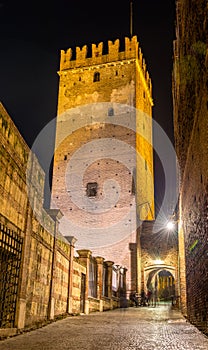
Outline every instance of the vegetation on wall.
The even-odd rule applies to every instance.
[[[207,48],[207,46],[204,42],[198,41],[191,45],[190,52],[188,55],[181,57],[179,62],[180,70],[180,84],[183,86],[191,85],[198,81],[200,81],[202,77],[201,74],[205,67],[205,60]]]

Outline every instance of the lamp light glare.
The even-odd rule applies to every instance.
[[[173,230],[175,225],[174,224],[174,223],[170,221],[170,222],[167,223],[167,229],[169,230]]]
[[[154,259],[154,264],[158,265],[163,264],[164,264],[164,261],[163,261],[159,259],[155,260]]]

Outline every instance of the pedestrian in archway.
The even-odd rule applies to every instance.
[[[132,294],[131,292],[130,299],[133,303],[134,303],[137,308],[139,304],[138,302],[138,299],[136,293],[137,292],[133,292]]]
[[[152,306],[155,307],[156,307],[158,299],[157,296],[157,289],[153,289],[152,294]]]
[[[152,291],[149,289],[147,292],[147,305],[150,306],[152,298]]]
[[[141,293],[141,306],[146,306],[146,295],[144,290],[142,290]]]

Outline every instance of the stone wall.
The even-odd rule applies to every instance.
[[[7,300],[1,299],[0,313],[3,317],[0,327],[13,327],[20,328],[29,327],[60,315],[81,312],[81,293],[84,286],[84,300],[89,301],[86,293],[87,285],[82,286],[82,276],[86,276],[88,272],[85,265],[78,259],[74,258],[74,244],[76,240],[73,236],[64,237],[59,231],[59,222],[62,215],[60,209],[44,209],[43,205],[44,199],[44,174],[35,155],[31,153],[5,109],[0,105],[1,128],[0,139],[0,150],[1,154],[0,163],[1,194],[0,199],[1,204],[0,221],[0,260],[5,262],[1,265],[0,288],[0,298],[5,295],[3,288],[7,288]],[[89,303],[89,308],[84,311],[104,310],[100,307],[101,294],[99,294],[97,304],[93,301]],[[102,270],[99,270],[99,281],[102,280]],[[113,282],[109,280],[109,289]],[[110,310],[110,301],[108,308]]]
[[[0,202],[1,214],[15,225],[20,231],[24,231],[27,223],[26,220],[27,218],[25,214],[27,210],[28,203],[26,181],[26,166],[28,158],[29,149],[22,137],[11,120],[2,104],[0,104],[0,153],[0,164],[1,168],[0,175]]]
[[[181,261],[183,270],[182,283],[184,290],[184,302],[187,297],[187,313],[189,320],[205,332],[208,333],[207,323],[208,307],[207,279],[208,257],[207,253],[208,227],[208,220],[207,216],[208,208],[208,130],[207,122],[208,118],[207,90],[208,86],[207,42],[208,38],[208,12],[207,1],[203,0],[185,1],[177,1],[177,14],[176,33],[173,81],[174,113],[174,122],[176,150],[180,165],[181,175],[179,183],[180,197],[179,212],[181,241],[184,240],[181,245],[181,256],[185,253],[185,260]]]

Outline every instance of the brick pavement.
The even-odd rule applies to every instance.
[[[40,329],[25,333],[0,342],[0,350],[55,350],[59,349],[64,350],[86,349],[95,350],[103,350],[107,349],[114,350],[126,350],[130,349],[147,350],[208,350],[208,337],[202,334],[199,330],[184,319],[180,312],[171,309],[166,305],[160,305],[155,308],[149,307],[133,307],[126,309],[120,309],[99,313],[98,312],[88,315],[70,317],[53,323]]]

